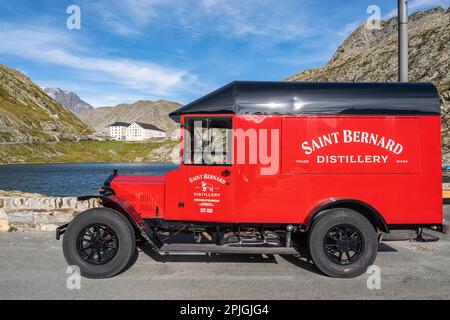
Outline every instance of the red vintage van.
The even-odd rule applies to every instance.
[[[147,242],[158,253],[193,253],[298,254],[303,245],[317,267],[325,274],[334,277],[353,277],[363,274],[375,260],[381,235],[398,229],[419,230],[425,228],[443,231],[440,120],[440,103],[436,88],[430,83],[302,83],[280,82],[234,82],[173,112],[170,116],[181,125],[181,162],[179,168],[162,176],[137,176],[112,174],[99,190],[99,195],[80,197],[81,200],[97,197],[102,207],[81,213],[71,223],[57,229],[57,238],[64,233],[63,250],[68,264],[80,266],[82,275],[92,278],[104,278],[116,275],[128,265],[136,249],[136,239]]]

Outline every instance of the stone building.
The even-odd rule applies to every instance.
[[[111,138],[115,140],[131,141],[143,141],[155,139],[166,139],[166,134],[164,131],[153,125],[139,122],[135,122],[131,124],[124,122],[117,122],[109,126],[110,134]]]
[[[126,129],[131,125],[130,123],[122,122],[115,122],[109,126],[109,133],[111,138],[115,140],[126,140]]]

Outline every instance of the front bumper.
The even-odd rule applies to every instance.
[[[64,234],[68,226],[68,224],[65,224],[61,226],[56,229],[56,240],[60,240],[61,236],[62,235]]]

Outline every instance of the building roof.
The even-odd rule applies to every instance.
[[[402,115],[423,114],[440,115],[440,103],[437,90],[432,83],[345,83],[311,82],[271,82],[235,81],[203,97],[176,110],[169,115],[172,119],[178,122],[181,114],[257,114],[280,115],[319,114],[325,115],[348,114],[393,115],[397,114]]]
[[[139,122],[133,122],[135,123],[144,129],[148,129],[151,130],[164,132],[163,130],[153,125],[145,123]]]
[[[112,124],[108,127],[117,127],[119,126],[124,127],[128,127],[132,124],[125,122],[116,122]]]
[[[153,130],[158,131],[164,132],[165,131],[153,125],[145,123],[139,122],[132,122],[135,123],[145,129]],[[116,122],[112,124],[108,127],[116,127],[120,126],[123,127],[127,127],[131,126],[131,124],[126,122]]]

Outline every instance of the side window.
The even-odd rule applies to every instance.
[[[185,137],[183,163],[187,165],[231,165],[232,159],[232,117],[222,117],[200,118],[193,117],[185,119]]]

